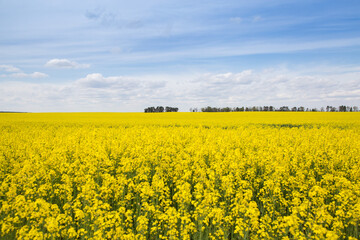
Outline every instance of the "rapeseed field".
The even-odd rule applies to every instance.
[[[360,113],[299,113],[242,112],[236,113],[43,113],[0,114],[0,239],[242,239],[360,239]]]

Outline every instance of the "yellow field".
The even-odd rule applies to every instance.
[[[287,113],[247,112],[243,113],[92,113],[0,114],[0,239],[227,239],[360,239],[360,113]]]

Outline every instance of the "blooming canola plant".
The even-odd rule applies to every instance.
[[[359,239],[360,199],[360,113],[273,113],[267,112],[235,113],[45,113],[2,113],[0,119],[0,239],[220,239]]]

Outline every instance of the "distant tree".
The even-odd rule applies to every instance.
[[[335,112],[336,111],[336,107],[331,106],[327,106],[326,109],[327,112]]]
[[[259,111],[258,107],[254,106],[252,107],[252,111]]]
[[[279,111],[289,111],[289,107],[287,106],[282,106],[284,107],[280,107]]]
[[[145,111],[143,112],[148,113],[152,113],[156,111],[155,107],[149,107],[143,110]]]
[[[178,112],[178,108],[174,107],[170,107],[166,106],[165,108],[165,112]]]
[[[345,105],[341,105],[340,107],[339,105],[339,112],[346,112],[347,111],[347,107]]]
[[[288,106],[284,106],[277,108],[276,108],[272,106],[260,106],[238,107],[232,107],[234,108],[226,107],[213,107],[209,106],[199,109],[203,112],[231,112],[252,111],[281,111],[285,112],[290,111],[297,112],[295,111],[302,112],[306,111],[309,112],[319,112],[317,111],[325,112],[323,111],[330,112],[336,112],[338,108],[329,105],[325,107],[327,108],[321,107],[320,109],[316,108],[305,108],[302,106],[289,108]],[[359,107],[355,106],[352,107],[348,106],[343,105],[339,106],[339,111],[346,112],[355,112],[359,111]],[[197,108],[190,108],[190,111],[198,111]]]
[[[232,111],[237,112],[243,112],[244,111],[244,107],[236,107],[232,109],[234,110]]]
[[[212,112],[212,108],[209,106],[205,107],[207,108],[201,108],[201,111],[204,112]]]
[[[229,107],[224,107],[226,108],[222,108],[222,112],[231,112],[231,108]]]
[[[149,107],[144,109],[144,111],[145,113],[164,112],[164,111],[169,112],[177,112],[178,110],[178,108],[174,107],[168,107],[164,108],[163,106],[157,106],[156,108],[154,107]]]
[[[157,106],[155,110],[157,112],[164,112],[164,107],[160,106]]]

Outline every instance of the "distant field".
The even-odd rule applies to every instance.
[[[359,239],[360,207],[360,113],[288,112],[237,112],[231,113],[1,113],[0,119],[0,239],[222,239]]]

